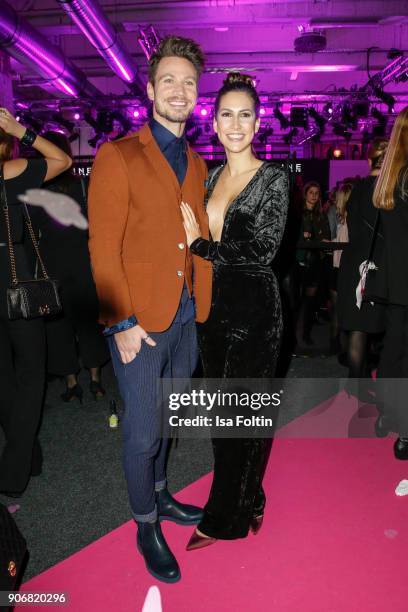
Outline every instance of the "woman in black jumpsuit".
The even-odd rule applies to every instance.
[[[259,100],[251,82],[244,75],[233,75],[228,76],[218,96],[216,110],[219,137],[226,139],[227,164],[210,172],[206,200],[211,232],[213,227],[212,201],[221,199],[226,184],[231,185],[234,179],[228,179],[231,167],[239,155],[245,160],[240,174],[248,176],[250,170],[252,177],[226,208],[220,239],[207,241],[200,237],[190,241],[195,235],[188,230],[194,223],[191,212],[184,206],[185,225],[191,252],[213,263],[213,287],[211,312],[207,322],[198,326],[200,348],[205,376],[209,378],[270,378],[274,376],[282,331],[281,303],[278,284],[271,265],[280,244],[285,226],[288,204],[288,174],[280,165],[270,162],[260,163],[245,146],[246,141],[249,148],[258,123]],[[262,480],[271,448],[271,438],[233,439],[213,438],[214,462],[214,477],[209,499],[204,510],[204,516],[190,542],[188,549],[204,546],[216,539],[232,539],[246,537],[250,528],[255,532],[260,528],[265,502]],[[244,110],[231,110],[231,128],[225,127],[230,120],[224,107],[252,109],[249,119]],[[220,179],[223,183],[216,197],[214,192]],[[224,126],[222,136],[220,132],[221,121]],[[252,128],[247,127],[251,118]]]

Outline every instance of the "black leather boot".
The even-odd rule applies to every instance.
[[[152,523],[148,522],[138,522],[137,545],[139,551],[144,558],[148,572],[158,580],[168,583],[173,583],[178,581],[181,577],[180,570],[176,559],[167,544],[161,530],[160,522],[158,520]]]
[[[394,444],[394,454],[397,459],[402,460],[408,460],[408,438],[404,437],[398,437]]]
[[[203,511],[199,507],[192,505],[180,503],[170,495],[169,491],[166,488],[156,492],[156,502],[159,516],[159,520],[169,520],[181,525],[194,525],[199,523],[203,517]]]

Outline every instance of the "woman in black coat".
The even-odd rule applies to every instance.
[[[356,183],[351,193],[347,208],[347,221],[349,236],[349,242],[343,251],[340,264],[338,280],[338,294],[337,307],[339,328],[348,332],[348,361],[350,378],[362,378],[368,375],[367,360],[367,349],[369,335],[383,333],[385,326],[385,308],[382,304],[365,302],[358,308],[356,302],[356,289],[360,280],[359,266],[368,258],[378,211],[374,207],[372,199],[376,180],[381,168],[387,148],[388,141],[384,139],[375,139],[369,149],[368,154],[368,160],[370,168],[370,175]],[[381,259],[381,252],[383,248],[383,241],[382,232],[378,233],[375,243],[374,261]]]
[[[384,345],[378,369],[378,376],[382,383],[385,416],[391,425],[394,424],[399,435],[393,449],[397,459],[408,459],[408,411],[406,387],[406,380],[408,376],[408,274],[407,270],[408,254],[408,105],[399,114],[393,127],[388,148],[381,171],[376,184],[373,199],[374,204],[381,212],[381,228],[384,235],[385,255],[384,259],[388,304],[386,310],[386,323]]]
[[[47,321],[46,326],[48,357],[47,368],[49,373],[64,376],[66,380],[66,390],[60,397],[68,403],[76,398],[82,402],[83,391],[77,380],[77,375],[80,369],[79,355],[90,376],[90,391],[95,400],[106,394],[101,384],[101,367],[109,358],[106,342],[102,335],[101,327],[98,323],[98,301],[91,270],[88,246],[88,233],[73,226],[64,228],[41,210],[35,218],[41,233],[41,252],[50,275],[59,281],[64,313]],[[80,204],[82,214],[87,218],[87,198],[85,181],[77,177],[69,170],[47,184],[46,189],[68,195]],[[71,151],[69,141],[63,134],[56,132],[47,132],[43,135],[69,154]]]
[[[23,492],[31,475],[38,475],[42,468],[42,455],[37,436],[43,402],[46,358],[44,326],[43,318],[8,320],[6,293],[11,281],[7,225],[4,210],[0,211],[0,421],[6,440],[0,459],[0,492],[17,498]],[[71,166],[72,159],[56,146],[22,126],[5,108],[0,108],[0,161],[3,171],[12,242],[16,260],[17,279],[26,280],[34,277],[34,262],[32,258],[32,249],[25,248],[29,240],[25,226],[22,205],[17,196],[24,194],[26,190],[40,187],[44,181],[49,181]],[[24,144],[30,144],[43,155],[43,159],[13,158],[15,139],[19,139]]]

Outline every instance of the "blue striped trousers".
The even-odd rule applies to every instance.
[[[143,342],[139,353],[131,363],[123,364],[113,336],[108,336],[108,341],[115,373],[124,405],[124,416],[122,422],[123,444],[123,463],[132,513],[137,522],[155,521],[157,517],[157,511],[154,492],[166,487],[166,464],[168,445],[168,440],[162,436],[162,416],[158,398],[159,389],[158,378],[189,378],[196,367],[198,356],[195,321],[191,319],[183,324],[181,316],[176,316],[171,326],[164,332],[149,332],[150,337],[156,342],[156,346],[152,347]]]

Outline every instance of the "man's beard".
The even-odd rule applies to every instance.
[[[161,117],[166,120],[170,122],[179,123],[185,123],[190,116],[192,112],[192,108],[181,109],[177,110],[176,109],[167,111],[160,104],[156,99],[154,103],[156,113]]]

